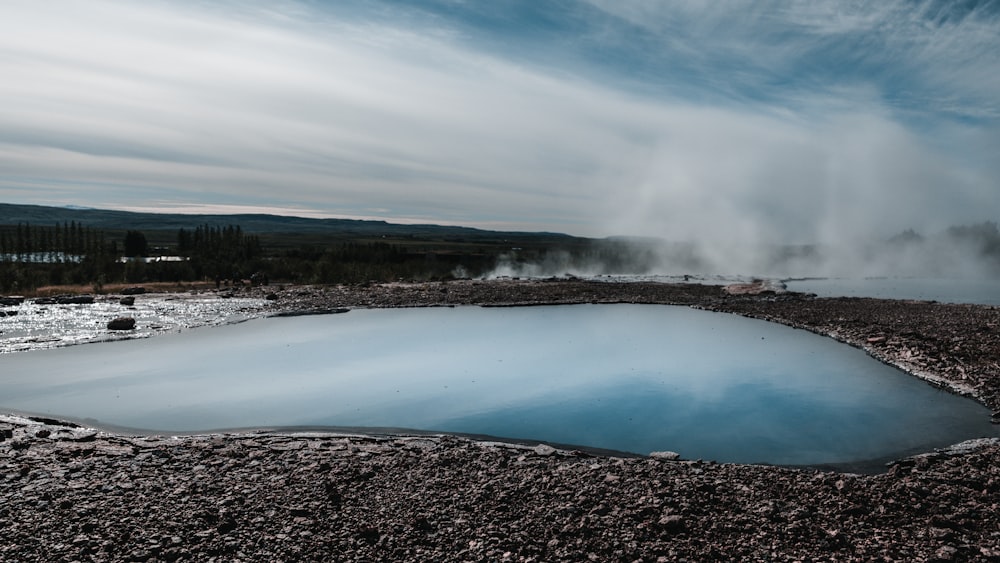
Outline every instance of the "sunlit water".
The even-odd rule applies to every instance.
[[[989,305],[1000,305],[1000,279],[897,278],[889,277],[881,278],[830,278],[787,281],[786,286],[790,291],[814,293],[821,297],[868,297],[888,299],[904,299],[934,301],[946,303],[965,303]]]
[[[224,428],[311,425],[386,427],[480,434],[642,453],[670,449],[689,459],[786,464],[836,464],[901,456],[977,437],[997,435],[987,410],[973,401],[950,395],[874,360],[862,352],[808,332],[740,317],[677,307],[642,305],[580,305],[559,307],[360,310],[338,315],[266,319],[145,339],[0,355],[3,384],[0,407],[96,421],[101,424],[167,431],[193,431]]]
[[[145,294],[136,296],[132,306],[121,305],[119,296],[100,296],[91,304],[62,304],[40,305],[29,299],[19,304],[0,307],[0,354],[57,347],[92,342],[146,337],[196,326],[212,326],[226,324],[263,315],[268,301],[261,299],[237,298],[225,299],[213,294],[190,295],[186,294]],[[136,329],[131,331],[108,331],[107,322],[122,316],[136,318]]]

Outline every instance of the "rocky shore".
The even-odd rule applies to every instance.
[[[1,416],[0,429],[0,561],[300,561],[723,561],[1000,561],[1000,440],[981,440],[895,462],[883,475],[862,475],[657,458],[608,458],[549,448],[485,443],[447,436],[351,436],[317,433],[242,433],[179,437],[123,436],[72,426],[54,420]],[[989,307],[862,299],[826,299],[769,291],[728,293],[717,286],[590,282],[578,280],[538,281],[507,280],[335,287],[252,288],[240,296],[268,298],[270,312],[296,314],[362,307],[444,306],[467,304],[498,306],[591,302],[666,303],[692,306],[767,319],[829,335],[945,387],[973,395],[995,411],[1000,408],[1000,310]]]

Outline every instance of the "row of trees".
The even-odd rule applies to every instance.
[[[85,256],[92,256],[116,251],[113,247],[109,248],[102,232],[73,222],[46,227],[21,223],[14,226],[0,227],[0,259],[4,262],[78,262]]]
[[[103,232],[73,222],[49,226],[36,226],[24,223],[13,226],[0,226],[0,291],[7,292],[29,291],[42,285],[85,284],[101,285],[116,269],[118,250],[116,242],[108,242]]]
[[[182,228],[177,233],[177,251],[179,255],[208,260],[227,260],[242,261],[255,259],[263,253],[259,237],[255,235],[245,234],[239,226],[214,227],[209,225],[203,225],[191,231]]]

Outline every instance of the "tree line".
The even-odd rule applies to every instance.
[[[175,282],[247,280],[256,273],[260,279],[297,283],[329,284],[438,279],[452,277],[457,271],[479,273],[488,271],[494,263],[492,258],[479,252],[442,251],[431,242],[422,247],[404,246],[387,242],[346,240],[325,244],[305,243],[289,248],[266,248],[259,235],[247,233],[238,225],[216,226],[206,224],[190,229],[178,229],[170,241],[166,232],[144,233],[135,229],[108,233],[75,223],[41,226],[22,224],[0,227],[0,293],[30,292],[42,286],[61,285],[93,285],[96,291],[107,283]],[[159,246],[151,246],[150,239],[157,239]]]
[[[103,233],[75,222],[70,222],[47,227],[33,226],[27,223],[20,223],[15,226],[0,227],[0,259],[5,262],[40,262],[77,261],[88,255],[95,255],[114,250],[108,248]]]
[[[0,226],[0,291],[7,292],[29,291],[44,285],[82,284],[100,285],[113,273],[118,255],[117,242],[108,240],[103,232],[87,227],[75,222],[46,226],[37,226],[25,223],[9,226]]]

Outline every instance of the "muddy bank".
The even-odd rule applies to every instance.
[[[256,433],[185,437],[128,437],[4,415],[0,422],[0,560],[34,561],[315,560],[362,561],[596,561],[813,560],[1000,561],[1000,441],[990,440],[899,461],[884,474],[869,476],[780,468],[658,459],[590,457],[578,452],[484,443],[444,436],[415,438]],[[668,303],[695,306],[769,319],[831,335],[975,393],[996,411],[1000,387],[999,312],[994,308],[871,300],[816,299],[794,294],[728,295],[715,286],[582,282],[463,281],[440,284],[394,284],[359,287],[247,289],[240,296],[269,297],[269,312],[303,312],[360,307],[440,306],[470,304],[498,306],[590,302]]]

